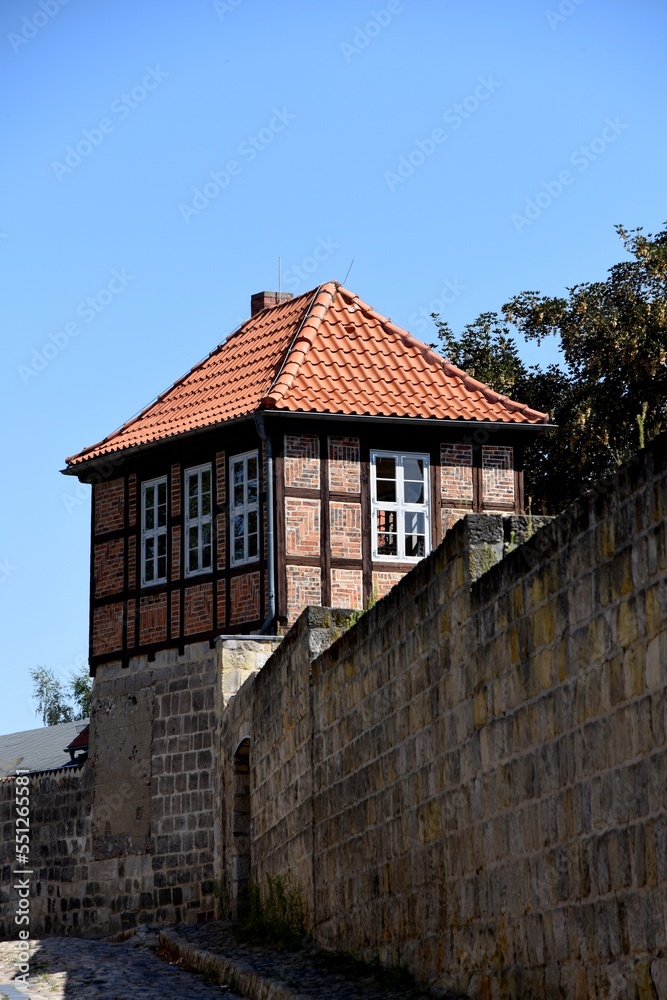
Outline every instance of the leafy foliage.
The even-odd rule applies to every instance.
[[[437,314],[432,314],[438,328],[439,347],[451,362],[479,381],[492,386],[496,391],[505,395],[513,395],[517,382],[525,378],[526,370],[508,327],[504,325],[496,313],[487,312],[482,314],[472,323],[467,325],[459,337],[455,336],[446,321],[440,320]]]
[[[521,292],[502,307],[502,318],[495,313],[484,313],[455,338],[447,324],[435,317],[442,348],[452,362],[496,390],[546,413],[558,429],[539,436],[525,454],[526,490],[536,511],[555,513],[572,501],[594,480],[608,473],[667,426],[667,228],[655,236],[617,226],[616,230],[631,259],[612,266],[605,281],[580,283],[567,290],[567,297],[551,297],[535,292]],[[521,359],[509,324],[525,339],[540,342],[549,335],[558,336],[564,364],[526,367]]]
[[[30,670],[33,683],[33,696],[37,704],[37,712],[41,717],[44,725],[51,726],[70,721],[75,721],[89,717],[92,697],[92,680],[89,676],[85,667],[72,675],[69,683],[65,684],[55,676],[54,670],[44,667],[38,667]]]

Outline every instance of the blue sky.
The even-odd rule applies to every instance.
[[[64,678],[88,656],[89,490],[60,475],[66,456],[97,440],[128,419],[227,336],[248,314],[251,293],[276,287],[280,257],[283,288],[297,293],[350,272],[346,285],[385,315],[427,341],[434,338],[428,313],[438,310],[456,330],[524,289],[560,294],[569,284],[599,278],[623,255],[613,224],[658,231],[667,217],[664,180],[666,144],[664,62],[667,8],[660,0],[519,0],[506,5],[488,0],[399,0],[273,3],[268,0],[67,0],[4,0],[0,12],[3,136],[0,265],[3,313],[3,472],[0,566],[4,669],[0,733],[37,726],[28,669],[44,664]],[[556,359],[553,343],[525,350],[528,361]]]

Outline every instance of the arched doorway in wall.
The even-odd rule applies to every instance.
[[[250,852],[251,817],[250,798],[250,737],[245,737],[239,744],[234,755],[233,768],[234,795],[233,800],[233,829],[232,880],[231,891],[233,907],[237,920],[246,916],[249,904]]]

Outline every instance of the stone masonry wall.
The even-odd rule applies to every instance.
[[[252,819],[252,880],[259,885],[266,874],[291,870],[301,885],[309,912],[314,910],[313,887],[311,875],[312,851],[312,741],[309,675],[311,660],[343,632],[349,613],[309,607],[302,614],[271,659],[269,667],[245,683],[226,709],[222,727],[223,784],[223,870],[226,874],[225,890],[230,914],[238,915],[238,900],[234,875],[239,829],[235,822],[235,798],[239,792],[235,756],[242,741],[250,737],[251,755],[250,807]]]
[[[159,652],[153,661],[136,656],[126,668],[115,662],[99,666],[94,682],[89,760],[82,768],[31,776],[30,853],[31,867],[30,934],[59,932],[109,935],[142,923],[194,922],[213,918],[216,911],[216,875],[221,869],[219,721],[225,705],[247,677],[259,670],[279,641],[269,637],[227,637],[219,639],[214,650],[206,642],[186,646],[182,656],[174,651]],[[1,867],[0,934],[15,936],[14,911],[18,897],[11,887],[14,881],[14,781],[0,781]]]
[[[235,698],[223,723],[224,769],[230,773],[231,721],[241,712],[250,738],[250,857],[252,878],[293,870],[300,881],[318,943],[406,964],[418,975],[468,992],[473,998],[667,997],[667,435],[537,533],[534,519],[472,514],[448,533],[441,547],[422,562],[351,629],[307,666],[303,616],[296,635]]]
[[[55,933],[68,929],[80,932],[97,924],[100,909],[107,903],[99,894],[98,871],[89,867],[91,836],[90,814],[92,801],[92,784],[90,771],[84,767],[32,775],[29,779],[29,863],[24,866],[16,863],[16,784],[13,778],[0,780],[0,827],[2,834],[0,857],[2,880],[0,891],[0,938],[15,937],[24,924],[16,924],[15,919],[20,896],[13,886],[28,878],[31,897],[29,901],[29,932]]]

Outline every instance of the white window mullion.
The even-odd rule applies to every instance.
[[[208,464],[185,471],[185,536],[184,540],[185,560],[185,575],[190,576],[212,571],[212,466]]]
[[[371,487],[373,543],[372,551],[374,559],[401,562],[416,562],[430,551],[429,513],[429,485],[430,481],[428,456],[420,454],[378,451],[371,453]]]
[[[166,582],[167,578],[167,477],[160,478],[142,483],[141,504],[141,569],[142,587]]]
[[[254,451],[241,455],[233,456],[230,460],[230,559],[232,566],[257,561],[259,557],[259,475],[258,452]]]

